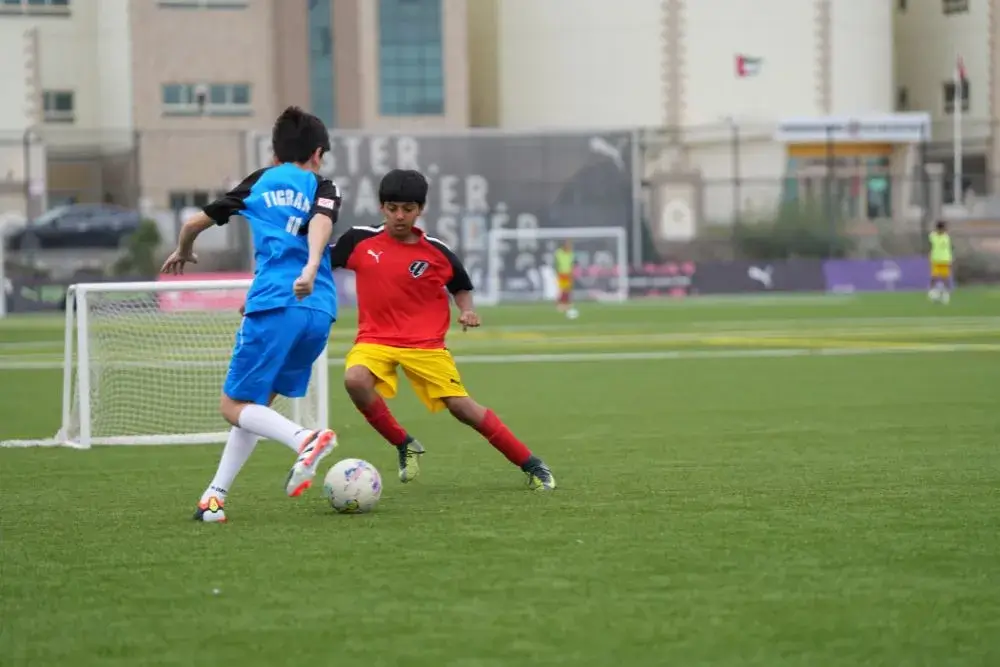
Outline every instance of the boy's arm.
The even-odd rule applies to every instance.
[[[215,225],[214,221],[203,212],[199,212],[186,221],[182,226],[180,231],[176,250],[169,255],[161,268],[161,273],[178,275],[183,273],[185,263],[197,264],[197,257],[193,251],[193,245],[198,236],[206,230]]]
[[[452,269],[452,277],[445,286],[453,296],[456,305],[460,311],[458,320],[465,330],[470,327],[477,327],[481,325],[481,321],[474,309],[473,285],[467,271],[459,258],[446,246],[440,244],[442,251],[448,259]]]
[[[199,235],[214,225],[222,225],[227,223],[231,216],[243,209],[245,200],[249,195],[252,187],[266,170],[262,169],[253,173],[222,197],[207,205],[183,224],[180,231],[176,250],[171,253],[161,268],[161,272],[176,275],[183,273],[184,265],[188,263],[197,263],[197,258],[193,251],[194,242]]]
[[[308,242],[309,254],[307,262],[300,275],[293,285],[293,290],[297,298],[301,299],[312,293],[316,275],[329,244],[330,239],[339,211],[341,200],[339,189],[331,182],[325,179],[319,182],[315,201],[308,226]]]

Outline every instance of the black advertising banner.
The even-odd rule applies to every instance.
[[[75,281],[65,280],[25,279],[9,278],[7,287],[7,310],[11,313],[45,312],[60,311],[65,309],[66,294],[69,286]]]
[[[486,273],[487,233],[491,230],[582,227],[605,227],[630,228],[633,212],[632,174],[633,138],[632,132],[580,133],[512,133],[496,131],[473,131],[451,134],[331,133],[331,150],[324,160],[323,175],[333,180],[343,191],[344,201],[335,235],[355,225],[374,225],[380,222],[377,191],[381,177],[393,168],[417,169],[426,175],[431,184],[428,205],[419,225],[430,235],[441,239],[463,259],[475,284],[482,285]],[[507,242],[501,245],[499,278],[515,281],[537,269],[545,251],[535,242]],[[257,136],[252,169],[271,164],[270,135]]]
[[[825,290],[826,282],[822,260],[814,259],[795,259],[789,260],[752,262],[746,261],[714,262],[699,262],[692,283],[691,294],[734,294],[780,292],[820,292]]]
[[[70,286],[80,283],[121,282],[135,282],[149,279],[137,276],[125,277],[96,277],[92,275],[82,275],[59,280],[40,278],[8,278],[7,291],[7,308],[10,313],[56,312],[65,310],[67,292]],[[123,292],[116,296],[118,301],[137,300],[137,293]]]

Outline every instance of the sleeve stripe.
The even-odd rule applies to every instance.
[[[427,236],[425,235],[425,239],[430,242],[441,246],[450,252],[453,250],[445,243],[439,239],[435,237]]]

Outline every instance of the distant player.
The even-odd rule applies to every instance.
[[[930,248],[930,258],[931,273],[929,299],[945,304],[950,302],[950,294],[953,287],[953,278],[952,274],[953,254],[952,243],[944,221],[938,221],[935,230],[929,234]]]
[[[571,240],[565,240],[563,244],[554,251],[554,260],[557,277],[558,295],[557,309],[561,312],[568,312],[573,308],[572,301],[572,294],[574,278],[575,257]]]
[[[224,196],[184,223],[176,249],[162,266],[163,273],[183,273],[184,264],[197,262],[192,248],[197,236],[212,226],[226,224],[232,215],[239,213],[248,221],[254,243],[256,270],[247,297],[221,399],[221,414],[232,426],[215,478],[202,495],[194,519],[207,522],[226,522],[224,505],[229,488],[261,437],[276,440],[291,448],[298,456],[286,480],[286,494],[296,497],[309,487],[319,463],[338,444],[333,430],[309,430],[268,407],[276,395],[304,397],[310,380],[312,365],[324,348],[337,313],[336,293],[327,249],[342,198],[335,184],[317,175],[323,155],[331,148],[328,133],[320,119],[292,106],[283,112],[273,127],[274,166],[254,172]]]
[[[372,427],[398,450],[399,479],[405,483],[417,476],[424,448],[395,420],[382,397],[393,398],[398,388],[397,369],[401,366],[420,400],[433,413],[447,408],[456,419],[474,428],[511,462],[527,474],[529,488],[551,490],[557,486],[550,469],[511,432],[493,411],[475,402],[467,393],[455,363],[444,342],[451,318],[450,292],[460,311],[458,322],[464,327],[480,327],[480,318],[474,311],[471,280],[461,262],[443,242],[427,236],[414,226],[427,201],[428,183],[423,175],[413,170],[392,170],[382,179],[378,193],[385,224],[378,227],[355,227],[347,231],[331,249],[332,265],[355,271],[359,318],[357,341],[346,357],[345,386],[352,401]]]

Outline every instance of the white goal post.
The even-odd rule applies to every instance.
[[[69,288],[66,301],[61,426],[53,439],[3,441],[0,446],[32,446],[59,445],[85,449],[95,445],[143,445],[224,443],[230,429],[219,413],[219,398],[241,318],[238,309],[251,283],[250,279],[99,283],[76,284]],[[325,429],[328,418],[328,365],[326,348],[316,361],[306,398],[298,399],[277,398],[273,407],[301,424]]]
[[[486,304],[496,304],[509,301],[533,302],[554,300],[556,296],[555,277],[552,258],[553,251],[565,241],[572,241],[577,263],[573,294],[575,300],[624,301],[628,299],[628,277],[627,232],[623,227],[551,227],[547,228],[503,228],[491,230],[488,235],[486,259],[486,283],[477,299]]]

